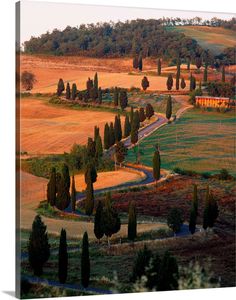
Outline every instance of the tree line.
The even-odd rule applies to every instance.
[[[82,25],[78,28],[68,26],[63,30],[54,29],[51,33],[47,32],[39,37],[33,37],[24,43],[24,49],[25,53],[38,53],[60,55],[66,55],[70,54],[79,55],[85,55],[98,57],[109,56],[132,56],[141,52],[146,56],[160,56],[164,58],[180,57],[185,58],[190,57],[195,58],[196,54],[203,51],[202,47],[194,40],[181,33],[168,30],[163,24],[162,18],[158,20],[150,19],[148,20],[139,19],[129,21],[116,23],[110,22],[95,24]]]

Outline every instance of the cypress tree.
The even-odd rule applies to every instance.
[[[137,130],[140,128],[140,122],[139,113],[137,109],[134,113],[134,116],[133,121],[134,125]]]
[[[225,82],[225,65],[223,65],[222,68],[222,82]]]
[[[90,137],[88,137],[87,146],[87,155],[89,159],[91,159],[95,158],[96,148],[96,144],[94,140]]]
[[[96,140],[99,135],[99,127],[98,126],[94,126],[94,140],[96,144]]]
[[[172,100],[170,94],[167,99],[166,114],[166,118],[169,120],[171,118],[172,112]]]
[[[71,192],[71,207],[73,212],[75,211],[76,207],[76,191],[75,184],[74,175],[72,175],[72,179]]]
[[[118,126],[119,128],[118,121],[118,116],[115,116],[114,128],[115,138],[115,142],[118,142],[119,141],[118,134],[119,129]]]
[[[192,207],[190,214],[189,229],[189,231],[192,233],[190,234],[194,234],[196,229],[196,221],[197,217],[195,209]]]
[[[89,284],[90,274],[90,263],[89,250],[89,246],[88,235],[86,231],[83,236],[82,245],[81,263],[81,282],[83,286],[83,287],[87,288]]]
[[[131,142],[132,144],[136,144],[138,141],[138,130],[133,126],[131,126]]]
[[[90,178],[87,183],[86,192],[85,205],[85,209],[86,215],[91,216],[93,212],[94,206],[94,196],[93,183],[91,178]]]
[[[96,71],[94,78],[94,84],[93,85],[95,94],[94,97],[96,100],[98,97],[98,76]]]
[[[120,141],[122,138],[122,132],[121,123],[120,116],[118,115],[116,116],[115,117],[114,129],[115,137],[115,141],[116,143]]]
[[[160,172],[161,165],[160,154],[158,150],[157,149],[154,153],[153,160],[153,176],[156,182],[156,186],[157,185],[157,181],[159,180],[161,175]]]
[[[61,175],[58,179],[57,190],[57,194],[55,206],[60,210],[65,210],[69,205],[71,200],[70,198],[70,194],[67,182],[63,175]]]
[[[209,200],[209,186],[207,186],[205,201],[205,205],[203,215],[203,228],[206,230],[209,225],[209,211],[210,207]]]
[[[115,87],[113,97],[114,105],[117,106],[118,106],[119,102],[119,94],[118,89],[119,88]]]
[[[122,129],[120,115],[118,115],[118,140],[120,141],[122,138]]]
[[[161,74],[161,60],[159,57],[157,64],[157,72],[160,77]]]
[[[115,153],[117,162],[121,164],[124,160],[127,153],[127,149],[124,144],[124,143],[120,141],[120,142],[117,143],[115,147]]]
[[[208,80],[208,74],[207,65],[205,65],[204,72],[203,80],[204,84],[206,84]]]
[[[145,121],[146,117],[145,112],[143,107],[140,107],[139,112],[139,118],[140,122],[141,122]]]
[[[108,150],[110,147],[110,135],[109,130],[109,126],[106,122],[104,129],[104,149]]]
[[[173,78],[171,74],[168,74],[167,83],[166,83],[168,91],[169,90],[171,90],[173,86]]]
[[[97,178],[97,173],[94,163],[91,161],[89,161],[86,167],[85,174],[84,173],[85,179],[85,183],[88,185],[90,182],[91,179],[92,183],[96,182]]]
[[[182,76],[181,81],[181,89],[183,89],[187,86],[186,85],[184,78]]]
[[[69,81],[66,86],[66,99],[68,99],[68,101],[71,97],[71,93]]]
[[[130,117],[130,124],[134,123],[133,122],[134,111],[133,106],[131,106]]]
[[[138,59],[138,65],[139,71],[142,71],[143,67],[142,56],[141,52]]]
[[[179,58],[177,64],[176,80],[176,90],[179,90],[179,86],[180,76],[180,66],[181,64]]]
[[[69,169],[67,164],[63,164],[62,169],[62,176],[63,176],[65,181],[66,187],[69,193],[70,185],[70,178]]]
[[[60,96],[61,96],[62,93],[65,89],[64,82],[62,78],[60,78],[58,82],[57,89],[57,95]]]
[[[190,77],[190,91],[191,91],[195,90],[196,86],[196,80],[194,76],[193,77],[191,72]]]
[[[140,125],[139,122],[139,115],[138,111],[134,111],[136,112],[133,115],[133,121],[131,125],[131,142],[132,144],[136,144],[138,140],[138,130]]]
[[[218,206],[216,200],[213,196],[211,192],[209,195],[209,205],[210,203],[209,210],[208,225],[211,229],[213,227],[215,222],[217,218],[219,213]]]
[[[129,136],[131,131],[131,125],[129,120],[129,116],[127,114],[125,118],[124,129],[124,136],[125,138]]]
[[[53,167],[51,170],[50,177],[49,181],[47,185],[47,199],[48,203],[52,206],[54,206],[56,201],[56,169]]]
[[[104,233],[107,237],[108,241],[108,245],[110,246],[109,239],[113,234],[117,233],[120,229],[121,224],[119,216],[115,209],[112,207],[111,202],[111,194],[109,193],[107,193],[106,198],[105,205],[103,209],[102,218],[102,229]]]
[[[47,261],[49,259],[50,253],[50,246],[48,242],[47,227],[42,221],[40,216],[38,215],[37,215],[34,220],[32,226],[32,230],[30,234],[28,246],[28,257],[30,266],[33,270],[34,271],[34,275],[39,276],[43,273],[43,266]]]
[[[193,197],[193,206],[197,216],[198,216],[198,199],[197,190],[197,186],[198,185],[194,184]]]
[[[77,95],[77,87],[75,83],[72,84],[72,89],[71,96],[72,100],[75,100]]]
[[[127,93],[125,90],[121,90],[119,96],[120,108],[121,106],[122,111],[126,108],[128,104],[128,100]]]
[[[94,233],[96,237],[99,241],[100,243],[100,239],[103,237],[104,233],[103,231],[102,220],[103,206],[101,201],[99,201],[98,204],[95,215],[94,224]]]
[[[136,209],[134,201],[131,201],[129,204],[129,209],[128,226],[128,239],[133,241],[137,236],[137,222]]]
[[[149,82],[147,77],[145,75],[142,80],[141,85],[144,91],[146,91],[146,90],[149,86]]]
[[[110,147],[114,145],[116,141],[115,136],[115,131],[113,126],[113,122],[110,123],[109,133],[109,137]]]
[[[96,158],[98,159],[102,157],[103,155],[103,151],[102,140],[100,134],[99,134],[96,139]]]
[[[146,106],[146,110],[145,108],[146,112],[146,116],[149,120],[154,114],[154,110],[153,107],[149,102]]]
[[[102,92],[101,87],[99,87],[98,92],[98,103],[101,104],[102,104]]]
[[[93,79],[92,81],[89,77],[86,83],[86,86],[87,92],[90,98],[91,98],[91,91],[93,88]]]
[[[63,229],[61,231],[59,247],[58,260],[58,272],[59,282],[63,284],[65,283],[67,278],[68,265],[68,261],[67,244],[66,231],[67,230]]]

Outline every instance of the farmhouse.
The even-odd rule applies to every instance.
[[[229,98],[219,97],[200,96],[196,96],[196,105],[198,105],[202,107],[206,107],[223,108],[228,108],[232,105],[230,100]]]

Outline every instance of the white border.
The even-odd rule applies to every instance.
[[[15,232],[15,174],[14,170],[15,166],[15,108],[14,81],[15,75],[14,71],[15,65],[14,57],[15,45],[15,0],[1,0],[0,19],[1,40],[0,53],[0,84],[1,88],[0,105],[0,117],[1,155],[0,172],[1,176],[0,217],[1,226],[0,243],[0,300],[11,299],[15,286],[15,242],[14,238]],[[235,12],[235,7],[232,0],[216,1],[211,1],[201,0],[195,1],[183,0],[179,1],[171,0],[161,2],[153,0],[113,0],[112,2],[109,0],[77,1],[73,0],[69,1],[51,0],[51,2],[62,2],[88,4],[110,5],[136,7],[143,7],[167,9],[226,12],[230,13]],[[108,296],[114,299],[134,300],[148,297],[151,299],[166,299],[197,300],[205,298],[217,300],[218,299],[236,299],[236,288],[228,288],[224,289],[185,291],[158,293],[123,295]],[[108,299],[107,296],[98,296],[96,299]],[[91,299],[95,299],[93,295]]]

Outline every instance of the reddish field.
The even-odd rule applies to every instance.
[[[214,179],[205,180],[198,178],[183,176],[178,176],[178,178],[172,179],[168,182],[165,183],[165,185],[152,190],[137,192],[131,192],[114,195],[114,201],[116,208],[120,211],[127,211],[128,204],[131,199],[135,201],[138,213],[146,215],[166,217],[169,211],[172,207],[180,207],[183,211],[185,220],[188,222],[192,198],[193,188],[193,184],[198,184],[199,206],[199,215],[202,215],[204,206],[206,188],[208,183],[213,194],[217,200],[222,213],[220,215],[219,222],[223,223],[225,222],[233,224],[235,204],[236,187],[234,181],[221,181]],[[203,221],[199,218],[199,224]]]
[[[93,137],[95,125],[99,126],[101,135],[103,136],[105,122],[109,122],[114,121],[115,116],[113,113],[107,112],[79,110],[75,110],[58,107],[47,105],[46,102],[36,99],[27,98],[21,100],[20,110],[21,108],[21,117],[20,122],[21,130],[20,134],[21,142],[21,151],[26,151],[33,154],[47,154],[68,152],[74,143],[82,144],[86,144],[89,136]]]
[[[201,232],[189,237],[171,239],[167,240],[145,241],[145,244],[154,251],[160,253],[168,249],[176,258],[181,266],[187,266],[191,262],[199,261],[201,265],[205,267],[209,264],[210,271],[213,272],[213,277],[217,280],[221,278],[221,286],[225,287],[230,286],[235,286],[235,203],[236,187],[234,181],[220,181],[216,179],[205,180],[198,178],[193,178],[185,176],[179,176],[177,178],[157,189],[145,191],[119,194],[114,195],[115,206],[119,211],[126,212],[130,200],[134,200],[136,204],[138,214],[145,214],[155,216],[166,217],[171,208],[176,207],[181,208],[184,213],[185,220],[188,224],[192,197],[193,183],[198,184],[199,210],[198,224],[202,225],[202,219],[206,188],[208,183],[212,192],[218,201],[219,212],[219,216],[214,228],[214,233],[207,233]],[[142,248],[144,243],[137,243],[133,246],[126,244],[112,247],[111,252],[113,255],[120,254],[134,254],[137,250]]]

